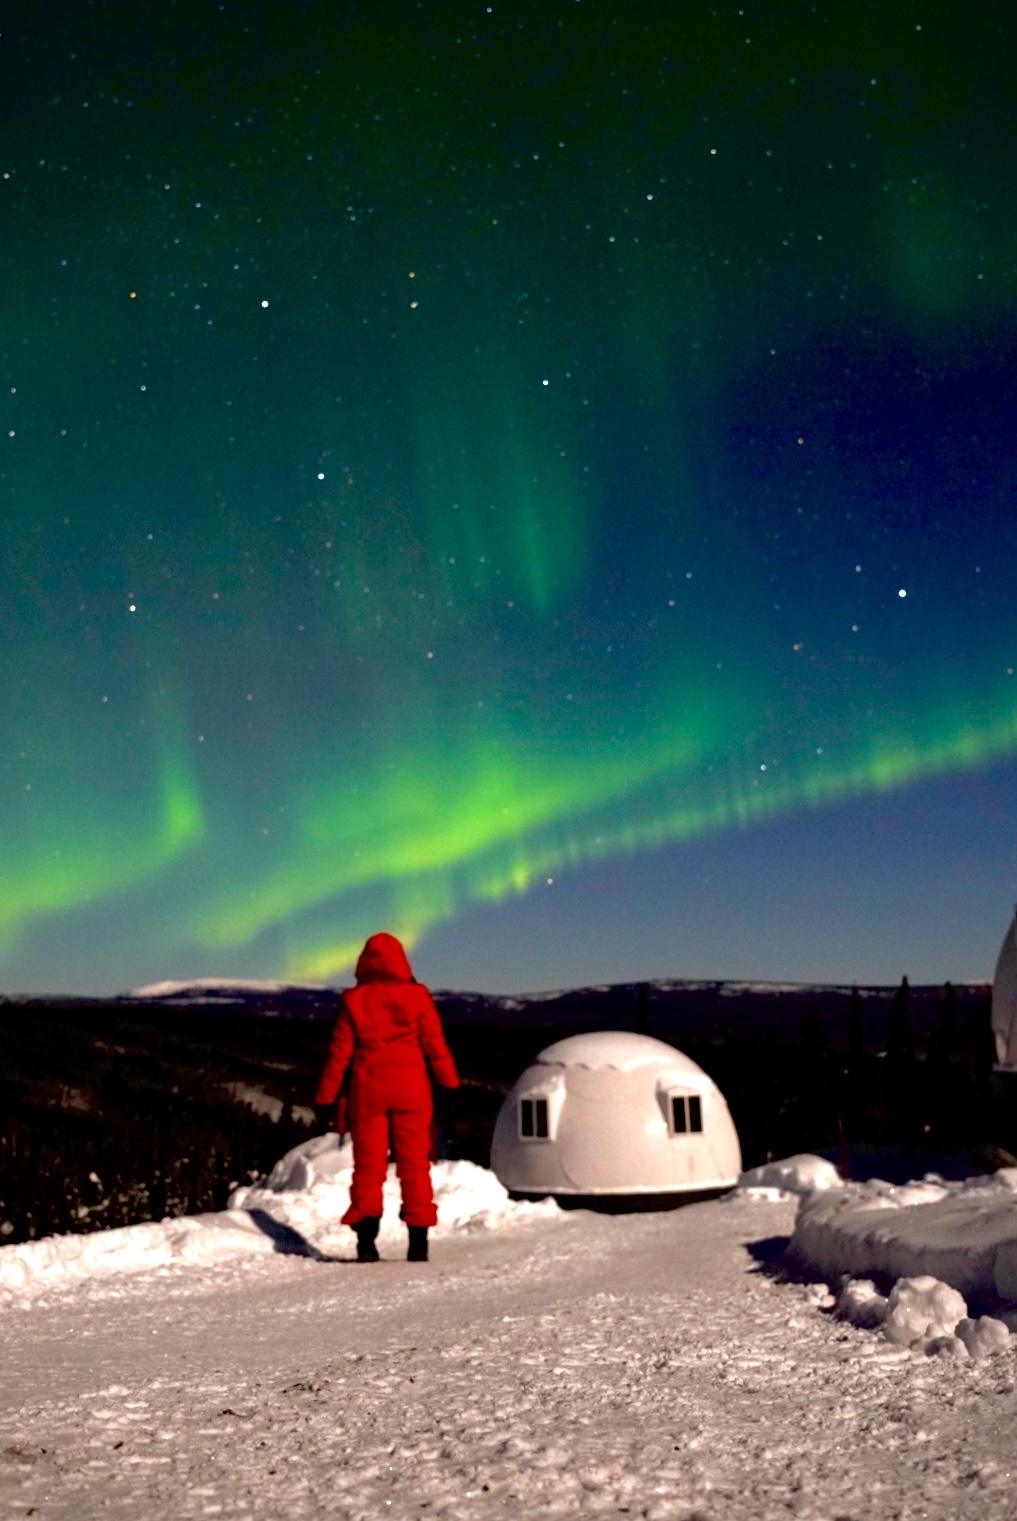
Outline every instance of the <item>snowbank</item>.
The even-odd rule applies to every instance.
[[[815,1190],[840,1189],[844,1184],[836,1167],[827,1160],[813,1154],[797,1154],[787,1158],[760,1165],[741,1174],[736,1187],[737,1191],[748,1192],[777,1190],[780,1195],[806,1195]]]
[[[1010,1324],[1017,1328],[1017,1168],[1001,1170],[992,1176],[947,1183],[935,1173],[899,1187],[880,1180],[845,1184],[831,1162],[803,1153],[744,1172],[729,1198],[784,1199],[794,1194],[801,1196],[787,1260],[840,1285],[835,1302],[828,1294],[816,1303],[858,1327],[881,1332],[894,1346],[965,1360],[981,1358],[1011,1347]],[[984,1314],[976,1320],[968,1315],[967,1297],[983,1305],[1004,1306],[1002,1319]],[[896,1282],[885,1296],[871,1279],[871,1273]]]
[[[352,1145],[331,1132],[303,1143],[285,1155],[261,1184],[238,1189],[230,1198],[229,1210],[260,1210],[313,1239],[333,1234],[348,1206],[353,1164]],[[511,1222],[561,1214],[553,1199],[534,1203],[513,1202],[493,1172],[464,1160],[433,1164],[432,1177],[439,1220],[434,1233],[438,1237],[451,1231],[501,1227]],[[383,1192],[383,1214],[378,1243],[384,1248],[386,1237],[405,1241],[405,1227],[399,1219],[400,1194],[394,1167],[390,1166]],[[343,1230],[339,1240],[352,1241],[348,1230]]]
[[[984,1304],[1017,1303],[1017,1169],[1004,1169],[989,1177],[974,1178],[960,1183],[946,1183],[934,1177],[899,1187],[877,1180],[826,1191],[815,1190],[802,1198],[790,1247],[791,1259],[835,1279],[846,1273],[858,1279],[879,1273],[895,1279],[929,1276]]]
[[[332,1133],[304,1143],[282,1158],[262,1185],[235,1190],[225,1211],[76,1235],[57,1236],[0,1248],[0,1305],[27,1304],[50,1289],[169,1267],[207,1267],[244,1258],[281,1252],[319,1257],[351,1254],[354,1237],[340,1222],[349,1202],[353,1150]],[[501,1227],[523,1220],[560,1214],[554,1202],[514,1203],[492,1172],[466,1161],[435,1163],[432,1173],[439,1220],[435,1236],[463,1230]],[[384,1189],[384,1214],[379,1241],[383,1255],[405,1247],[405,1228],[398,1219],[399,1190],[392,1167]]]
[[[287,1249],[263,1229],[254,1215],[239,1211],[234,1214],[224,1212],[152,1222],[78,1235],[60,1235],[0,1248],[0,1304],[29,1301],[50,1288],[176,1265],[209,1266],[240,1257]]]
[[[1011,1347],[1010,1325],[1017,1327],[1017,1168],[950,1184],[935,1175],[899,1187],[880,1180],[845,1184],[831,1163],[810,1155],[799,1155],[746,1171],[730,1198],[775,1199],[801,1195],[788,1259],[841,1285],[835,1303],[829,1295],[821,1302],[839,1317],[863,1329],[878,1330],[895,1346],[963,1360],[982,1358]],[[1003,1320],[992,1316],[969,1317],[966,1296],[984,1305],[1010,1306]],[[897,1280],[885,1296],[869,1274]]]

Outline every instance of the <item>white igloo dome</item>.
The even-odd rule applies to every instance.
[[[496,1121],[490,1163],[501,1182],[515,1195],[564,1197],[692,1194],[732,1187],[742,1170],[738,1137],[723,1095],[705,1072],[681,1051],[659,1040],[625,1031],[607,1031],[568,1037],[544,1049],[508,1092]]]
[[[1009,924],[1002,943],[995,970],[992,992],[992,1025],[998,1063],[1004,1067],[1017,1069],[1017,912]]]

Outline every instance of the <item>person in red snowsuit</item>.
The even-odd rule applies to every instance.
[[[354,1163],[350,1205],[342,1220],[358,1235],[358,1261],[378,1261],[376,1238],[382,1212],[382,1190],[391,1149],[394,1154],[402,1198],[401,1216],[410,1230],[409,1260],[427,1261],[427,1231],[437,1220],[430,1175],[433,1104],[430,1076],[444,1089],[458,1088],[460,1080],[444,1037],[439,1013],[427,989],[415,981],[401,942],[389,933],[379,933],[368,938],[356,966],[357,986],[344,993],[315,1100],[317,1111],[336,1105],[349,1073],[348,1122],[353,1141]]]

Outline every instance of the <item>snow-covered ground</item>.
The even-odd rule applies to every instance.
[[[404,1234],[387,1208],[378,1266],[353,1263],[353,1234],[335,1227],[349,1163],[331,1141],[309,1156],[287,1158],[262,1190],[244,1192],[226,1215],[133,1230],[191,1239],[188,1250],[147,1258],[140,1249],[100,1271],[29,1273],[7,1284],[0,1391],[0,1514],[54,1521],[215,1516],[366,1518],[625,1515],[681,1521],[891,1521],[972,1521],[1013,1516],[1017,1450],[1016,1346],[1007,1333],[986,1356],[959,1354],[927,1356],[928,1311],[960,1325],[960,1295],[941,1282],[898,1291],[900,1338],[888,1337],[885,1315],[865,1330],[823,1283],[782,1282],[771,1270],[794,1226],[800,1190],[819,1180],[815,1159],[796,1159],[727,1199],[660,1214],[609,1216],[512,1205],[489,1174],[457,1164],[436,1175],[444,1215],[427,1265],[406,1264]],[[834,1186],[802,1193],[802,1213],[853,1194]],[[99,1235],[47,1246],[51,1268],[73,1241],[98,1242]],[[207,1258],[196,1254],[196,1237],[217,1242]],[[1,1266],[30,1248],[0,1249]]]
[[[0,1307],[24,1306],[82,1283],[107,1284],[112,1294],[127,1276],[177,1267],[206,1268],[260,1256],[295,1254],[322,1260],[347,1253],[353,1236],[340,1222],[347,1207],[352,1173],[352,1147],[331,1133],[306,1141],[282,1158],[262,1184],[235,1190],[225,1211],[82,1234],[49,1237],[0,1249]],[[464,1161],[438,1163],[431,1169],[439,1220],[431,1238],[438,1242],[451,1233],[504,1227],[537,1218],[557,1217],[561,1213],[552,1201],[514,1203],[491,1171]],[[399,1219],[400,1194],[393,1167],[383,1191],[384,1213],[378,1240],[381,1251],[396,1251],[406,1232]]]

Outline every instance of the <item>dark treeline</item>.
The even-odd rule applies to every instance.
[[[56,1233],[89,1230],[223,1208],[232,1188],[266,1172],[285,1151],[312,1133],[308,1107],[328,1042],[332,1019],[118,1003],[0,1003],[0,1244]],[[444,1155],[487,1164],[493,1124],[507,1088],[540,1049],[580,1029],[629,1027],[677,1044],[710,1073],[726,1096],[741,1137],[745,1166],[802,1150],[835,1152],[849,1161],[856,1147],[899,1147],[918,1162],[994,1142],[991,1094],[992,1051],[989,1003],[986,990],[923,989],[918,1004],[906,981],[893,993],[808,990],[720,995],[709,1006],[701,987],[684,999],[680,987],[646,984],[495,1008],[487,1001],[444,1000],[448,1037],[465,1083],[440,1109]]]
[[[327,1027],[313,1021],[218,1017],[191,1010],[146,1009],[101,1003],[20,1003],[0,1002],[0,1039],[5,1057],[0,1068],[0,1243],[9,1244],[53,1233],[78,1232],[224,1208],[230,1190],[268,1170],[282,1153],[310,1134],[305,1075],[327,1038]],[[256,1097],[266,1113],[243,1101],[237,1090]]]
[[[993,1105],[991,999],[984,986],[912,990],[906,977],[897,990],[748,990],[739,993],[695,991],[696,1009],[691,1015],[683,991],[651,984],[604,990],[613,1017],[598,1019],[588,996],[585,1017],[564,996],[557,1015],[546,1003],[539,1006],[540,1029],[524,1024],[471,1025],[461,1013],[449,1032],[457,1057],[478,1086],[456,1143],[468,1154],[489,1135],[502,1096],[502,1074],[517,1075],[541,1048],[580,1029],[629,1027],[678,1045],[713,1077],[727,1099],[741,1139],[745,1167],[800,1151],[833,1152],[850,1172],[855,1152],[901,1150],[903,1166],[926,1159],[934,1166],[952,1153],[984,1152],[987,1160],[1001,1137]]]
[[[919,1043],[911,1016],[911,993],[906,977],[897,991],[883,1001],[884,1038],[871,1046],[864,1040],[860,997],[854,994],[846,1038],[834,1044],[819,1010],[804,1014],[797,1043],[780,1044],[762,1039],[748,1043],[717,1042],[688,1052],[713,1075],[725,1093],[741,1137],[747,1165],[804,1150],[833,1153],[850,1174],[855,1152],[901,1150],[905,1163],[938,1165],[952,1155],[982,1151],[987,1164],[998,1140],[992,1083],[994,1054],[989,996],[968,999],[964,1018],[959,1017],[957,992],[947,983],[939,1001],[938,1017]]]
[[[149,1102],[142,1114],[131,1105],[94,1114],[56,1103],[43,1107],[24,1105],[6,1112],[0,1131],[0,1245],[51,1234],[93,1230],[225,1208],[230,1189],[271,1167],[280,1154],[309,1133],[307,1125],[273,1119],[241,1104],[223,1102],[213,1105],[168,1102]]]

